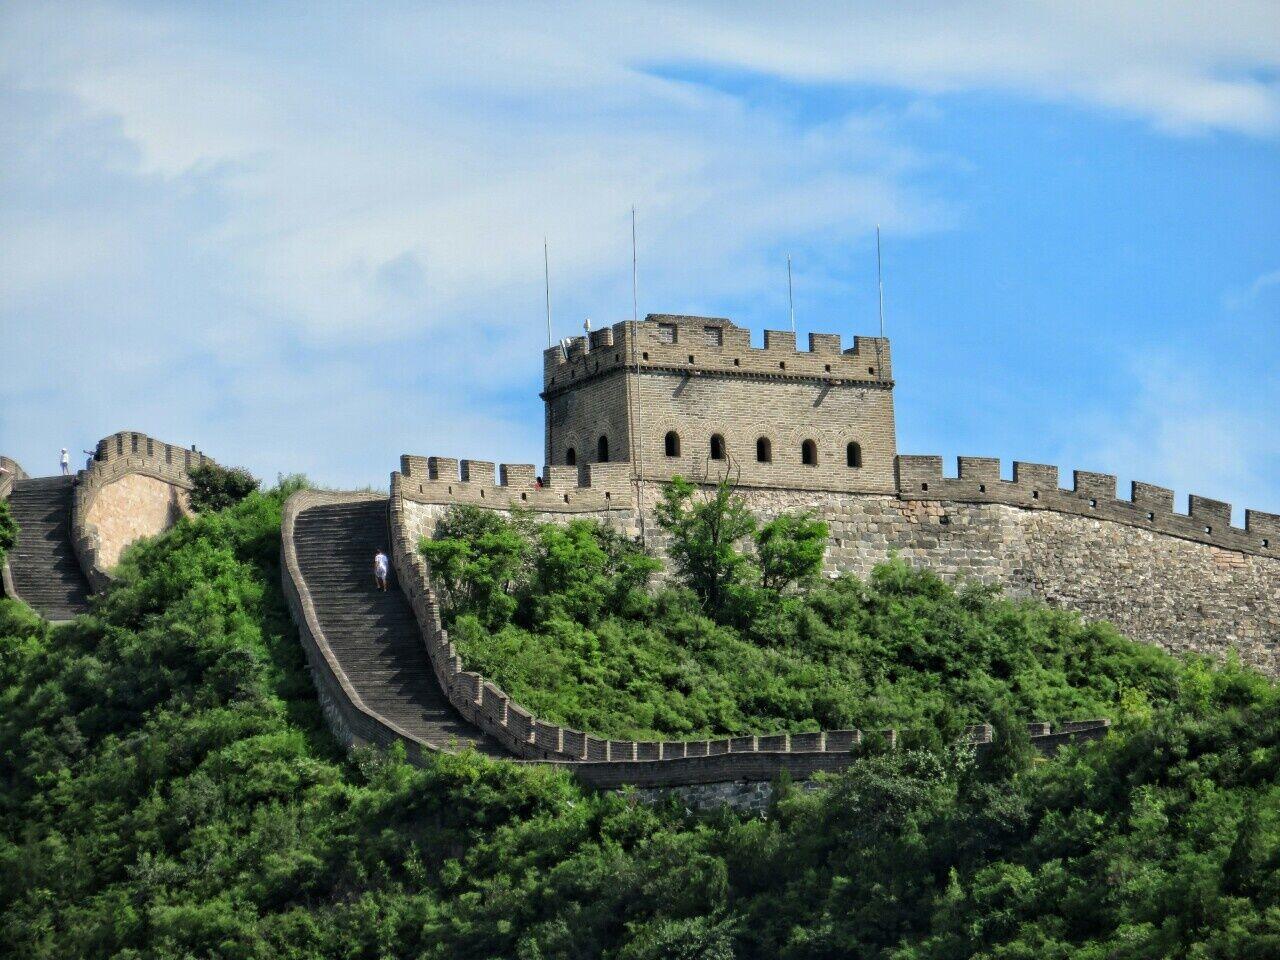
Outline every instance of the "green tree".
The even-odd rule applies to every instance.
[[[433,538],[420,540],[419,549],[430,565],[434,583],[439,591],[446,618],[464,611],[476,615],[488,629],[497,629],[508,621],[518,607],[517,592],[529,575],[530,544],[518,521],[511,521],[494,511],[463,505],[450,509],[439,521]]]
[[[776,593],[781,593],[791,585],[807,583],[819,574],[829,532],[827,524],[807,513],[780,515],[764,524],[755,534],[757,561],[760,569],[762,586]]]
[[[756,533],[756,521],[727,478],[721,479],[711,490],[703,491],[678,475],[666,487],[656,509],[656,521],[668,535],[667,553],[686,583],[700,598],[713,616],[723,620],[733,589],[743,583],[750,568],[749,559],[736,547],[739,541]]]
[[[260,487],[260,481],[241,468],[229,468],[207,461],[189,470],[189,475],[194,485],[190,495],[191,506],[198,512],[210,512],[227,509],[242,501]]]
[[[19,530],[18,526],[11,513],[8,501],[0,501],[0,564],[4,563],[6,554],[16,546]]]
[[[661,568],[660,563],[647,555],[635,544],[594,522],[577,519],[565,525],[547,524],[539,529],[533,576],[529,589],[533,623],[543,623],[557,616],[567,617],[588,626],[596,625],[609,614],[624,611],[631,606],[632,594],[643,589],[652,573]]]

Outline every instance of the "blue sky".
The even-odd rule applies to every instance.
[[[36,473],[52,470],[58,446],[80,448],[117,429],[140,429],[262,474],[300,470],[328,486],[383,485],[402,451],[536,462],[541,457],[542,236],[549,237],[557,336],[630,316],[629,205],[638,207],[641,312],[708,312],[759,329],[787,324],[785,256],[793,255],[800,331],[876,332],[874,224],[883,224],[888,328],[893,341],[902,452],[989,455],[1120,474],[1273,512],[1280,508],[1280,18],[1273,3],[813,4],[800,13],[768,4],[414,5],[266,4],[228,16],[222,4],[0,4],[0,449]]]

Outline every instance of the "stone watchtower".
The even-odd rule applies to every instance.
[[[545,463],[554,465],[629,461],[642,480],[666,480],[678,474],[691,479],[715,478],[730,469],[747,486],[877,493],[895,493],[896,440],[889,340],[856,336],[853,347],[842,351],[839,334],[809,334],[809,350],[799,351],[792,332],[766,331],[764,349],[752,348],[749,331],[721,318],[649,314],[641,323],[623,322],[570,341],[566,356],[559,346],[544,351]]]

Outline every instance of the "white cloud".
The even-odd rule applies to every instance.
[[[351,435],[393,443],[407,398],[424,411],[409,447],[453,442],[472,430],[517,436],[499,416],[480,421],[455,391],[498,391],[493,363],[537,375],[526,359],[537,343],[542,235],[549,235],[560,333],[590,312],[600,324],[630,313],[627,207],[640,206],[643,302],[676,310],[719,299],[763,299],[781,248],[839,248],[863,237],[877,221],[901,235],[947,227],[956,212],[919,183],[932,162],[901,143],[892,113],[858,112],[817,125],[801,124],[787,111],[674,77],[697,67],[758,74],[800,83],[879,84],[922,93],[986,88],[1113,112],[1174,132],[1224,131],[1268,138],[1280,128],[1280,22],[1270,4],[831,4],[795,11],[775,4],[691,5],[616,1],[582,5],[487,4],[381,5],[371,8],[264,6],[232,15],[217,6],[13,3],[0,7],[0,217],[0,321],[8,355],[0,359],[0,445],[46,443],[55,424],[79,420],[84,431],[159,423],[214,450],[213,432],[260,470],[276,469],[282,423],[310,417],[294,436],[342,447]],[[374,373],[333,366],[333,353],[382,361],[433,337],[423,378],[397,377],[396,393]],[[843,282],[815,251],[804,280],[811,289],[838,289]],[[368,477],[360,469],[328,460],[338,479]],[[270,384],[298,392],[292,409]],[[119,378],[107,390],[90,373]]]

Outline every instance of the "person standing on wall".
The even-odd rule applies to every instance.
[[[63,476],[70,476],[70,462],[69,453],[67,448],[61,448],[60,459],[61,472]]]
[[[375,581],[378,589],[384,592],[388,590],[389,560],[384,550],[379,550],[375,556],[374,561],[374,571]]]

